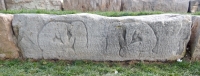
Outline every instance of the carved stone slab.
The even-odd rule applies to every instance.
[[[34,14],[19,14],[14,16],[13,25],[14,32],[16,36],[18,41],[18,45],[22,51],[22,53],[25,58],[44,59],[52,59],[75,60],[89,60],[104,61],[109,60],[113,61],[136,60],[162,61],[171,60],[175,60],[183,57],[186,51],[186,46],[189,40],[191,33],[191,16],[186,15],[168,14],[159,15],[141,16],[114,17],[106,17],[92,14],[88,14],[82,13],[84,14],[62,15],[48,15],[42,14],[38,15]]]

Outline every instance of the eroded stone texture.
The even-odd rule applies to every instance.
[[[8,11],[9,10],[14,10],[29,9],[36,9],[51,10],[61,10],[62,6],[61,0],[5,0],[6,6]]]
[[[6,10],[4,0],[0,0],[0,10]]]
[[[18,58],[19,56],[19,49],[16,47],[14,38],[13,37],[13,32],[11,26],[12,21],[11,20],[13,19],[13,15],[4,14],[0,14],[0,58],[4,59],[5,58]]]
[[[191,54],[192,56],[192,60],[196,61],[194,60],[200,60],[200,22],[199,24],[200,20],[200,17],[198,16],[193,16],[193,17],[192,32],[190,40],[188,46],[189,44]]]
[[[80,60],[81,59],[101,61],[108,60],[116,61],[133,60],[148,60],[152,61],[161,60],[163,61],[168,60],[175,60],[184,56],[186,45],[189,40],[191,27],[191,17],[186,15],[170,15],[172,14],[145,16],[141,16],[117,17],[107,17],[91,14],[85,14],[63,15],[46,15],[24,14],[14,15],[13,28],[18,41],[18,46],[21,48],[23,56],[26,58],[43,59],[49,59]]]
[[[63,5],[64,10],[70,10],[85,11],[120,11],[121,5],[121,0],[66,0],[62,1],[64,2],[64,7]]]
[[[86,11],[135,11],[133,12],[140,11],[157,11],[168,12],[172,12],[187,13],[188,12],[189,2],[190,0],[158,0],[64,0],[64,10],[69,10]]]
[[[189,4],[189,0],[122,0],[122,5],[123,3],[122,7],[124,11],[155,11],[170,12],[178,12],[187,13],[188,11]]]

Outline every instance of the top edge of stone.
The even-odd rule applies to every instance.
[[[14,16],[44,16],[42,17],[46,16],[44,17],[54,16],[58,17],[63,16],[69,16],[82,17],[86,17],[95,19],[99,20],[100,19],[116,19],[120,20],[127,19],[135,19],[145,21],[165,21],[163,20],[167,21],[174,20],[184,19],[188,19],[188,21],[191,21],[192,19],[192,15],[182,14],[184,15],[180,14],[169,14],[171,13],[161,14],[148,15],[132,16],[127,16],[115,17],[111,17],[99,15],[96,14],[84,13],[70,14],[62,15],[46,14],[37,14],[29,13],[26,13],[22,14],[14,14]]]
[[[0,15],[15,15],[13,14],[8,14],[0,13]]]
[[[68,15],[94,15],[99,16],[108,17],[110,16],[105,16],[96,14],[88,13],[78,13],[74,14],[67,14],[63,15],[65,14],[61,15],[57,15],[60,16],[62,16],[65,15],[63,16]],[[186,14],[177,14],[169,13],[165,13],[163,14],[159,14],[145,15],[138,15],[141,16],[151,16],[164,15],[188,15]],[[15,15],[56,15],[54,14],[44,14],[30,13],[21,13],[19,14],[12,14]],[[128,16],[119,16],[122,17],[130,17]],[[129,16],[131,17],[135,17],[135,16]],[[4,14],[5,13],[0,13],[0,14]],[[139,16],[136,16],[136,18],[137,17]]]

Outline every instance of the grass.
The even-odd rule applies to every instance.
[[[200,11],[198,11],[194,13],[190,13],[190,14],[195,15],[200,15]]]
[[[194,13],[192,14],[194,15],[200,15],[200,12],[196,12]]]
[[[127,16],[134,16],[147,15],[160,14],[164,13],[162,12],[157,11],[153,12],[144,11],[142,12],[91,12],[91,13],[105,16],[114,17]],[[89,11],[89,13],[90,13],[90,12]]]
[[[28,59],[30,60],[0,60],[0,76],[196,76],[194,75],[199,76],[200,74],[200,62],[191,62],[193,63],[187,62],[180,62],[182,63],[176,62],[158,63],[154,62],[148,63],[150,62],[143,62],[145,63],[139,62],[131,62],[133,61],[125,62],[104,62],[84,61],[61,61],[47,60],[43,60],[35,61]],[[116,71],[116,75],[115,73]]]
[[[44,14],[52,14],[59,15],[72,14],[81,13],[77,11],[58,11],[50,10],[52,11],[46,10],[1,10],[0,13],[13,14],[28,13]],[[112,11],[108,12],[99,12],[95,11],[97,12],[84,12],[87,13],[91,13],[100,15],[112,17],[127,16],[132,16],[145,15],[160,14],[164,13],[162,12],[157,11],[151,12],[146,11],[142,12],[112,12],[114,11],[110,12]]]

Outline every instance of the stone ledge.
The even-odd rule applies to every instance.
[[[16,58],[20,57],[38,59],[50,59],[73,60],[86,60],[105,61],[109,60],[114,61],[137,60],[158,61],[163,61],[174,60],[179,59],[185,56],[186,50],[187,45],[192,56],[191,58],[193,61],[200,60],[199,46],[199,21],[200,17],[198,16],[185,15],[173,14],[149,15],[145,16],[135,16],[113,17],[107,17],[98,15],[83,13],[82,14],[60,15],[34,14],[15,14],[13,20],[13,15],[7,14],[0,14],[0,59],[11,58]],[[19,56],[19,52],[21,52],[23,56]],[[14,40],[16,36],[17,40]],[[188,43],[189,39],[191,41]]]
[[[33,14],[15,14],[12,24],[17,40],[18,45],[22,52],[24,58],[43,59],[50,59],[73,60],[86,60],[105,61],[109,60],[114,61],[137,60],[159,61],[174,60],[184,57],[186,51],[186,47],[190,37],[191,33],[191,15],[166,14],[159,15],[139,16],[115,17],[108,17],[91,14],[84,14],[62,15],[51,15],[39,14],[41,15]]]

